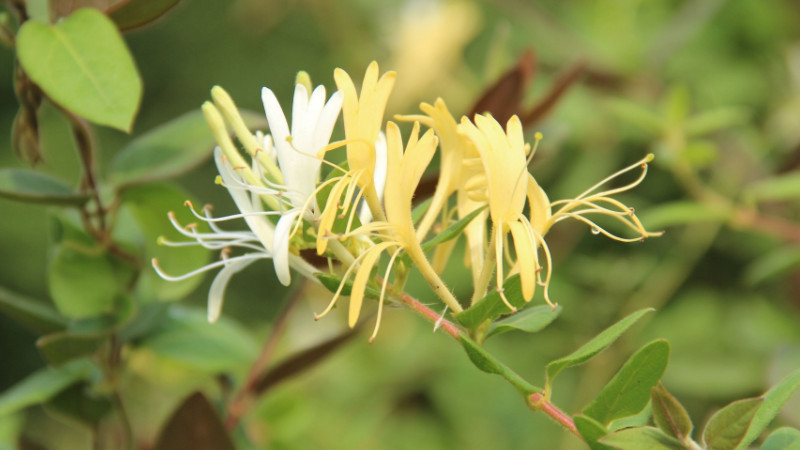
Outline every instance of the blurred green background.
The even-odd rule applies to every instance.
[[[790,184],[800,165],[800,10],[796,1],[702,0],[649,2],[632,0],[395,2],[298,0],[184,1],[163,20],[125,36],[144,81],[144,96],[132,136],[96,126],[102,168],[128,140],[201,105],[213,85],[222,85],[243,109],[261,111],[260,88],[268,85],[287,106],[298,69],[333,90],[332,69],[342,66],[357,80],[371,59],[399,73],[388,115],[417,113],[417,103],[443,97],[455,115],[465,114],[480,95],[529,48],[538,55],[539,70],[523,101],[533,104],[571,64],[583,60],[586,70],[544,119],[528,129],[545,135],[530,170],[553,200],[574,196],[610,173],[653,152],[656,156],[645,182],[624,198],[652,230],[666,229],[664,237],[627,245],[595,236],[579,224],[558,225],[547,238],[555,258],[551,297],[565,308],[559,320],[538,335],[506,334],[487,346],[534,383],[542,384],[544,363],[568,353],[614,321],[638,307],[653,306],[659,310],[592,363],[564,372],[553,401],[568,412],[580,411],[638,345],[658,337],[668,338],[674,350],[663,383],[688,407],[699,427],[711,411],[736,398],[758,395],[800,363],[800,190]],[[582,448],[580,443],[542,415],[532,413],[503,380],[478,372],[458,348],[407,311],[390,310],[374,345],[363,335],[315,369],[268,392],[244,425],[255,448],[510,448]],[[258,263],[236,277],[228,289],[224,313],[243,354],[206,365],[174,357],[154,344],[129,347],[126,399],[138,440],[149,443],[180,400],[197,387],[219,396],[213,375],[221,370],[240,381],[287,296],[268,263]],[[0,199],[0,286],[47,301],[46,271],[53,210]],[[89,431],[36,408],[0,427],[8,443],[20,429],[48,448],[89,448]],[[34,345],[36,336],[0,315],[0,392],[44,364]],[[312,321],[329,299],[327,292],[310,292],[296,310],[279,351],[286,356],[343,329],[342,315]],[[46,161],[37,169],[76,183],[79,166],[66,125],[51,107],[40,111]],[[212,203],[220,216],[235,210],[225,190],[213,183],[216,170],[209,161],[176,180],[199,204]],[[0,126],[7,137],[17,106],[12,87],[13,51],[0,50]],[[780,227],[714,212],[722,204],[776,220]],[[210,279],[180,303],[203,313]],[[458,249],[445,278],[456,287],[465,274]],[[800,427],[800,400],[796,395],[779,420]],[[0,142],[0,166],[22,166],[6,140]],[[787,195],[771,195],[764,182],[789,178]],[[421,284],[411,288],[423,302],[436,302]]]

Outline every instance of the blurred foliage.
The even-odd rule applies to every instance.
[[[298,69],[330,87],[335,66],[358,72],[373,58],[399,74],[388,114],[415,112],[419,102],[444,97],[456,117],[466,112],[530,48],[538,67],[515,106],[537,105],[578,62],[583,73],[527,131],[545,134],[530,170],[553,200],[575,196],[586,186],[651,151],[657,156],[644,183],[627,196],[648,227],[667,230],[663,237],[630,247],[599,239],[573,224],[555,228],[548,240],[556,262],[551,291],[560,311],[527,309],[525,321],[498,322],[485,348],[510,367],[483,365],[498,374],[511,370],[543,386],[558,370],[587,360],[575,357],[601,331],[644,308],[655,307],[613,345],[582,366],[562,372],[552,402],[577,417],[579,431],[599,432],[593,449],[650,439],[681,443],[689,432],[709,445],[725,436],[757,438],[726,426],[737,420],[760,428],[800,427],[800,397],[791,397],[774,423],[765,408],[797,378],[784,378],[800,366],[800,10],[794,0],[758,1],[693,0],[649,2],[632,0],[379,2],[310,0],[160,1],[144,12],[123,1],[71,2],[105,9],[121,29],[138,73],[127,80],[111,68],[97,76],[116,82],[120,116],[78,109],[96,91],[59,92],[60,81],[35,49],[0,49],[0,126],[8,138],[0,143],[0,344],[4,358],[0,381],[0,449],[30,442],[49,449],[88,448],[97,436],[111,448],[126,445],[120,422],[130,422],[133,441],[140,447],[170,448],[169,432],[192,420],[208,424],[224,449],[224,413],[268,336],[281,335],[272,355],[276,365],[343,333],[343,310],[317,323],[311,319],[330,301],[327,291],[304,286],[290,292],[276,281],[269,263],[257,263],[239,274],[228,289],[225,316],[218,324],[207,324],[204,309],[210,281],[199,277],[167,284],[148,267],[153,256],[174,274],[197,268],[211,256],[194,248],[165,252],[155,239],[172,231],[166,212],[175,211],[181,224],[192,221],[182,202],[190,198],[214,205],[217,216],[236,212],[226,191],[213,183],[217,172],[208,159],[213,141],[196,112],[212,85],[223,85],[256,126],[261,120],[260,87],[267,85],[287,104]],[[232,436],[236,448],[582,448],[586,445],[525,405],[501,378],[479,373],[459,350],[411,313],[390,310],[374,345],[361,333],[331,356],[326,351],[281,384],[267,388]],[[631,370],[625,361],[663,360],[667,353],[670,365],[650,374],[652,389],[633,393],[623,411],[636,413],[651,395],[656,428],[638,428],[635,437],[613,421],[627,416],[597,402]],[[41,46],[76,21],[106,20],[101,13],[62,9],[58,1],[1,2],[3,43],[13,42],[21,3],[32,18],[66,20],[27,30]],[[793,428],[782,428],[770,435],[762,448],[786,448],[800,440]],[[92,39],[106,42],[122,66],[130,64],[114,30],[101,29]],[[113,224],[81,215],[81,208],[97,199],[115,212]],[[87,180],[80,155],[90,128],[97,180]],[[412,275],[407,291],[442,310],[418,277]],[[450,264],[443,277],[452,286],[465,276],[459,265]],[[463,241],[458,241],[452,261],[462,261]],[[20,75],[17,56],[36,83]]]

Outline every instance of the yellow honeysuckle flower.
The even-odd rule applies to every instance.
[[[381,141],[379,137],[383,122],[384,111],[396,77],[396,72],[388,72],[379,78],[379,68],[377,62],[373,62],[368,66],[359,95],[350,76],[343,70],[337,68],[334,73],[335,82],[343,94],[342,114],[344,122],[347,156],[349,171],[343,175],[333,188],[320,219],[320,238],[317,243],[318,254],[323,255],[327,248],[329,233],[341,207],[346,215],[355,197],[356,202],[363,196],[368,205],[373,217],[379,220],[386,219],[380,204],[380,196],[375,188],[374,177],[378,149]],[[344,204],[339,203],[342,195],[346,195]],[[321,154],[336,146],[332,145],[320,152]],[[357,195],[355,189],[361,190]]]
[[[514,116],[508,121],[506,130],[489,114],[475,116],[475,123],[470,122],[466,117],[462,118],[458,129],[471,139],[478,151],[485,173],[488,190],[489,211],[493,226],[491,239],[495,252],[494,256],[497,267],[497,287],[502,299],[512,311],[516,309],[509,302],[502,291],[504,276],[503,263],[504,247],[509,231],[513,238],[515,251],[519,262],[523,297],[528,302],[533,296],[536,283],[536,277],[539,270],[537,247],[541,237],[537,235],[528,218],[523,214],[529,183],[532,178],[528,173],[526,157],[531,148],[524,142],[522,125],[518,117]]]
[[[343,276],[342,282],[327,308],[315,317],[320,318],[331,310],[351,274],[355,271],[350,300],[348,322],[351,327],[357,322],[363,301],[365,290],[373,269],[384,251],[393,250],[391,259],[385,273],[379,304],[377,323],[373,335],[369,340],[373,340],[379,328],[388,279],[395,260],[401,251],[406,251],[432,287],[453,310],[460,312],[462,308],[433,271],[423,252],[415,231],[411,214],[411,203],[414,192],[438,145],[438,140],[433,131],[428,131],[419,137],[419,122],[415,124],[403,153],[403,143],[399,128],[392,122],[387,122],[388,165],[387,184],[385,195],[386,221],[376,221],[361,227],[349,234],[356,235],[369,235],[380,238],[380,242],[363,252],[348,269]]]

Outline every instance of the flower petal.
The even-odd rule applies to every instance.
[[[224,299],[224,292],[232,276],[240,271],[255,260],[253,259],[239,259],[241,260],[232,261],[226,264],[224,268],[219,271],[213,281],[209,291],[207,319],[211,323],[216,322],[221,314],[221,311]]]
[[[273,261],[276,274],[280,282],[285,286],[289,286],[291,282],[291,277],[289,263],[289,244],[290,238],[289,234],[292,230],[296,219],[301,213],[301,209],[295,209],[288,212],[281,216],[277,224],[275,229],[273,249]]]

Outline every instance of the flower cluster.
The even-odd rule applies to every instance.
[[[489,113],[455,120],[442,99],[420,105],[421,114],[396,117],[399,121],[414,122],[410,134],[405,140],[396,122],[384,120],[385,109],[396,78],[395,72],[380,73],[376,62],[368,67],[359,92],[349,74],[338,68],[333,75],[338,89],[328,99],[323,85],[312,89],[309,77],[301,71],[294,92],[290,126],[273,92],[263,87],[262,98],[271,135],[250,132],[230,96],[220,86],[212,89],[212,99],[202,109],[219,145],[213,154],[220,174],[216,182],[226,187],[241,213],[226,217],[213,217],[208,208],[198,211],[186,203],[198,220],[207,223],[211,232],[200,232],[194,224],[183,226],[170,216],[171,222],[189,241],[180,242],[160,241],[167,246],[199,245],[222,252],[220,260],[182,276],[170,277],[153,261],[154,268],[163,278],[175,280],[220,268],[209,293],[208,319],[214,322],[220,315],[224,290],[232,275],[257,259],[272,258],[278,280],[285,285],[291,284],[291,270],[317,282],[321,275],[339,277],[339,285],[323,315],[332,309],[346,292],[349,296],[349,326],[357,324],[364,299],[371,291],[378,301],[378,317],[372,339],[379,329],[383,303],[401,293],[411,267],[418,269],[433,291],[453,314],[471,305],[456,299],[440,277],[456,239],[436,240],[434,233],[457,223],[466,240],[465,263],[472,275],[473,304],[495,288],[511,312],[516,310],[503,293],[502,285],[509,274],[519,273],[524,301],[533,299],[537,285],[542,286],[544,300],[553,305],[548,292],[553,266],[545,235],[555,223],[570,218],[584,223],[594,232],[621,241],[634,241],[658,234],[646,231],[632,209],[612,196],[636,187],[644,178],[651,155],[597,183],[573,199],[551,202],[528,169],[542,135],[536,133],[533,146],[526,143],[520,119],[514,115],[503,127]],[[422,214],[412,214],[415,191],[437,150],[441,161],[436,188]],[[598,215],[608,216],[634,231],[634,238],[625,238],[608,231],[593,219]],[[639,177],[624,186],[602,190],[615,178],[638,169]],[[314,252],[330,261],[323,272],[303,257],[301,251]],[[225,231],[218,223],[244,219],[249,231]],[[325,159],[329,151],[345,147],[347,160],[339,165]],[[330,142],[339,115],[343,116],[344,140]]]

